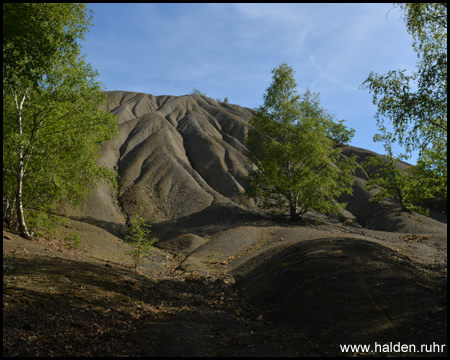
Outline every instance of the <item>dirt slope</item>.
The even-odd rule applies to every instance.
[[[103,144],[101,163],[118,171],[120,186],[118,195],[104,185],[94,190],[84,213],[72,212],[80,219],[96,224],[119,235],[127,216],[136,212],[144,201],[144,214],[153,224],[178,221],[220,204],[236,208],[253,209],[252,203],[243,199],[240,194],[243,190],[242,176],[247,174],[250,166],[246,158],[245,139],[249,129],[248,122],[253,110],[235,105],[216,102],[212,99],[198,95],[172,96],[155,96],[136,92],[110,91],[106,110],[118,115],[120,136]],[[362,190],[366,176],[359,169],[355,176],[354,195],[341,198],[348,203],[347,211],[342,214],[341,221],[353,222],[368,228],[387,231],[408,231],[423,232],[430,228],[428,220],[410,222],[406,213],[396,211],[397,207],[390,204],[377,204],[369,202],[375,190],[369,192]],[[358,155],[358,162],[364,161],[369,156],[380,156],[370,151],[346,145],[343,150],[344,156]],[[433,217],[445,222],[441,214],[432,212]],[[398,166],[403,168],[409,165],[401,162]],[[433,222],[432,227],[439,226]]]

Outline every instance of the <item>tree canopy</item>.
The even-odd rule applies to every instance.
[[[255,198],[262,207],[275,214],[289,214],[291,219],[295,221],[303,214],[310,210],[314,210],[324,213],[337,212],[346,204],[338,204],[335,199],[343,193],[352,193],[353,174],[355,167],[355,160],[340,156],[341,148],[334,146],[335,142],[329,135],[330,129],[334,129],[331,116],[320,106],[319,96],[308,91],[302,95],[297,94],[293,68],[284,63],[273,70],[273,81],[264,95],[264,104],[258,108],[255,116],[250,119],[249,123],[252,127],[247,139],[248,157],[254,165],[254,170],[249,173],[245,180],[247,184],[245,192],[248,197]],[[336,134],[345,133],[348,137],[354,133],[341,124],[342,128]]]
[[[419,150],[418,165],[431,172],[439,179],[442,187],[446,187],[447,179],[447,4],[439,3],[406,3],[398,5],[402,11],[408,32],[413,36],[413,47],[418,57],[417,70],[411,74],[404,70],[393,70],[383,75],[376,74],[372,72],[362,85],[362,89],[369,89],[373,94],[373,102],[378,108],[376,117],[380,130],[385,129],[384,124],[385,119],[389,120],[395,131],[391,139],[405,148],[406,154],[410,154],[414,150]]]
[[[394,199],[398,200],[401,206],[402,210],[410,212],[414,211],[425,215],[429,215],[429,210],[420,205],[434,196],[439,189],[434,176],[430,171],[420,166],[410,166],[401,171],[396,165],[403,159],[407,159],[407,155],[401,154],[394,156],[391,146],[392,140],[392,134],[385,131],[382,135],[378,133],[377,137],[383,136],[384,147],[386,151],[386,155],[379,157],[369,156],[366,161],[361,164],[366,171],[368,178],[364,185],[365,190],[379,189],[371,201],[380,201],[386,199]]]
[[[49,3],[45,4],[35,3],[3,3],[3,81],[16,83],[17,79],[33,82],[35,86],[46,74],[52,68],[56,58],[60,58],[70,53],[77,52],[79,47],[76,40],[83,40],[88,27],[92,25],[92,16],[88,16],[85,4],[55,4]]]
[[[102,85],[95,79],[99,76],[83,58],[78,40],[84,39],[84,35],[91,23],[85,4],[12,4],[3,4],[4,35],[3,52],[3,165],[4,172],[3,205],[3,218],[11,225],[17,223],[22,236],[30,239],[31,235],[25,221],[27,217],[34,226],[38,214],[49,213],[65,201],[78,205],[83,204],[90,186],[104,179],[115,182],[115,176],[112,171],[97,164],[101,143],[117,134],[117,121],[114,116],[100,109],[106,98]]]

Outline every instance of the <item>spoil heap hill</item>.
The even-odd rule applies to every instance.
[[[113,91],[108,93],[107,110],[118,116],[120,133],[119,138],[103,143],[101,163],[117,171],[119,178],[118,195],[105,185],[95,189],[84,213],[73,213],[81,219],[114,231],[122,229],[126,217],[138,211],[143,201],[144,207],[143,215],[154,224],[181,223],[185,220],[191,223],[196,219],[201,222],[214,220],[214,215],[224,214],[225,209],[241,218],[250,210],[255,209],[254,204],[240,195],[244,188],[242,177],[248,173],[250,165],[246,157],[245,139],[249,129],[248,121],[253,113],[252,109],[225,103],[218,103],[214,100],[200,95],[170,96],[156,96],[135,92]],[[355,175],[354,194],[343,199],[349,204],[338,220],[342,222],[376,230],[414,232],[428,231],[430,219],[420,217],[420,221],[411,221],[411,216],[399,211],[398,204],[392,203],[377,204],[369,202],[374,193],[363,190],[366,175],[359,169]],[[344,156],[358,155],[358,162],[364,161],[369,156],[380,156],[371,151],[346,145],[343,149]],[[405,168],[409,165],[400,161],[399,167]]]

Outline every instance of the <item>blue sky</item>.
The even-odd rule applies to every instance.
[[[350,144],[380,153],[385,153],[382,145],[371,140],[377,131],[375,116],[376,111],[370,92],[359,88],[371,71],[382,74],[399,69],[415,70],[417,57],[412,48],[412,37],[408,34],[400,12],[391,4],[108,4],[88,4],[94,12],[94,23],[83,44],[83,51],[94,69],[100,71],[99,79],[108,90],[120,90],[140,92],[156,95],[186,95],[196,88],[213,99],[228,97],[230,103],[252,108],[262,105],[265,91],[271,82],[271,70],[285,62],[294,68],[299,94],[308,89],[320,93],[321,104],[339,119],[347,119],[346,125],[357,130]],[[394,146],[394,153],[403,152],[400,147]],[[407,161],[415,164],[415,156]]]

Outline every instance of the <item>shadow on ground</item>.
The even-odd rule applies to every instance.
[[[270,337],[278,331],[268,328],[260,331],[260,323],[249,321],[251,311],[247,311],[247,317],[237,316],[236,310],[246,307],[238,305],[239,299],[221,279],[191,275],[175,276],[155,280],[126,269],[99,262],[89,262],[43,256],[7,258],[8,270],[4,277],[3,306],[3,356],[217,356],[260,356],[268,353],[274,356],[283,356],[285,352],[277,339]]]
[[[367,344],[397,342],[405,344],[447,344],[447,291],[446,278],[438,277],[435,273],[423,271],[409,259],[382,245],[358,239],[344,238],[328,238],[307,241],[295,244],[276,254],[264,253],[258,256],[268,260],[253,259],[254,267],[238,268],[233,270],[241,296],[263,311],[267,319],[299,336],[303,335],[310,339],[307,344],[329,350],[330,355],[340,344]]]

